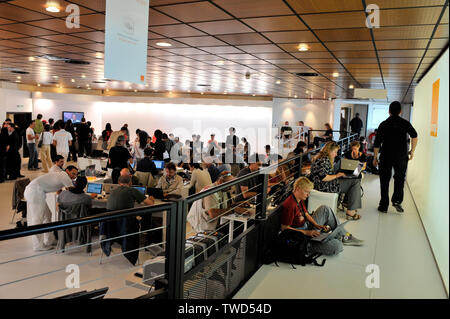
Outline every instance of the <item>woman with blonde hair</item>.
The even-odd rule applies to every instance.
[[[346,210],[347,219],[352,220],[357,220],[361,218],[361,216],[355,212],[361,208],[361,196],[360,179],[343,179],[339,177],[345,176],[345,173],[334,173],[334,163],[339,147],[336,142],[328,142],[321,150],[312,164],[310,178],[314,184],[315,189],[322,192],[337,193],[342,193],[346,194],[348,201],[347,212]]]

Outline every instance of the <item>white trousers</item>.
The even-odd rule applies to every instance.
[[[28,226],[38,225],[51,222],[51,212],[47,204],[46,199],[46,194],[38,187],[27,187],[24,192],[24,196],[27,202],[27,222]],[[32,236],[32,241],[33,249],[36,250],[50,244],[55,241],[54,236],[52,232],[45,233]]]

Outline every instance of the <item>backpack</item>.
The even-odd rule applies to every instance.
[[[273,262],[278,266],[277,262],[282,262],[289,263],[295,269],[294,265],[300,265],[304,266],[307,264],[312,264],[316,266],[323,267],[327,259],[323,259],[321,263],[317,263],[317,258],[323,255],[319,253],[307,254],[307,247],[310,238],[301,233],[293,230],[287,229],[279,233],[273,244],[273,247],[266,254],[264,263],[269,264]]]

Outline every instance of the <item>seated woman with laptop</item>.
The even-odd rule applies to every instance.
[[[350,149],[349,151],[345,153],[344,157],[347,159],[352,160],[356,160],[364,164],[362,168],[363,172],[366,169],[367,159],[366,155],[362,152],[360,150],[360,143],[357,141],[353,141],[350,145]]]
[[[307,247],[309,253],[320,253],[326,255],[335,255],[339,253],[343,250],[343,245],[361,246],[363,241],[358,239],[344,229],[330,207],[323,205],[318,208],[311,215],[307,210],[305,202],[314,186],[314,185],[307,177],[300,177],[294,182],[292,194],[282,203],[281,230],[289,229],[301,232],[305,235],[312,238]]]
[[[315,189],[322,192],[335,193],[344,193],[348,199],[348,203],[346,213],[348,220],[358,220],[362,217],[356,211],[362,207],[361,200],[361,193],[360,180],[355,176],[357,178],[340,178],[346,176],[346,174],[342,172],[335,174],[334,163],[339,147],[336,142],[331,141],[325,144],[311,165],[310,179],[313,181]]]

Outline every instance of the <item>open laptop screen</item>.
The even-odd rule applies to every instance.
[[[102,190],[103,184],[95,183],[88,183],[87,186],[87,193],[101,194],[102,192]]]

